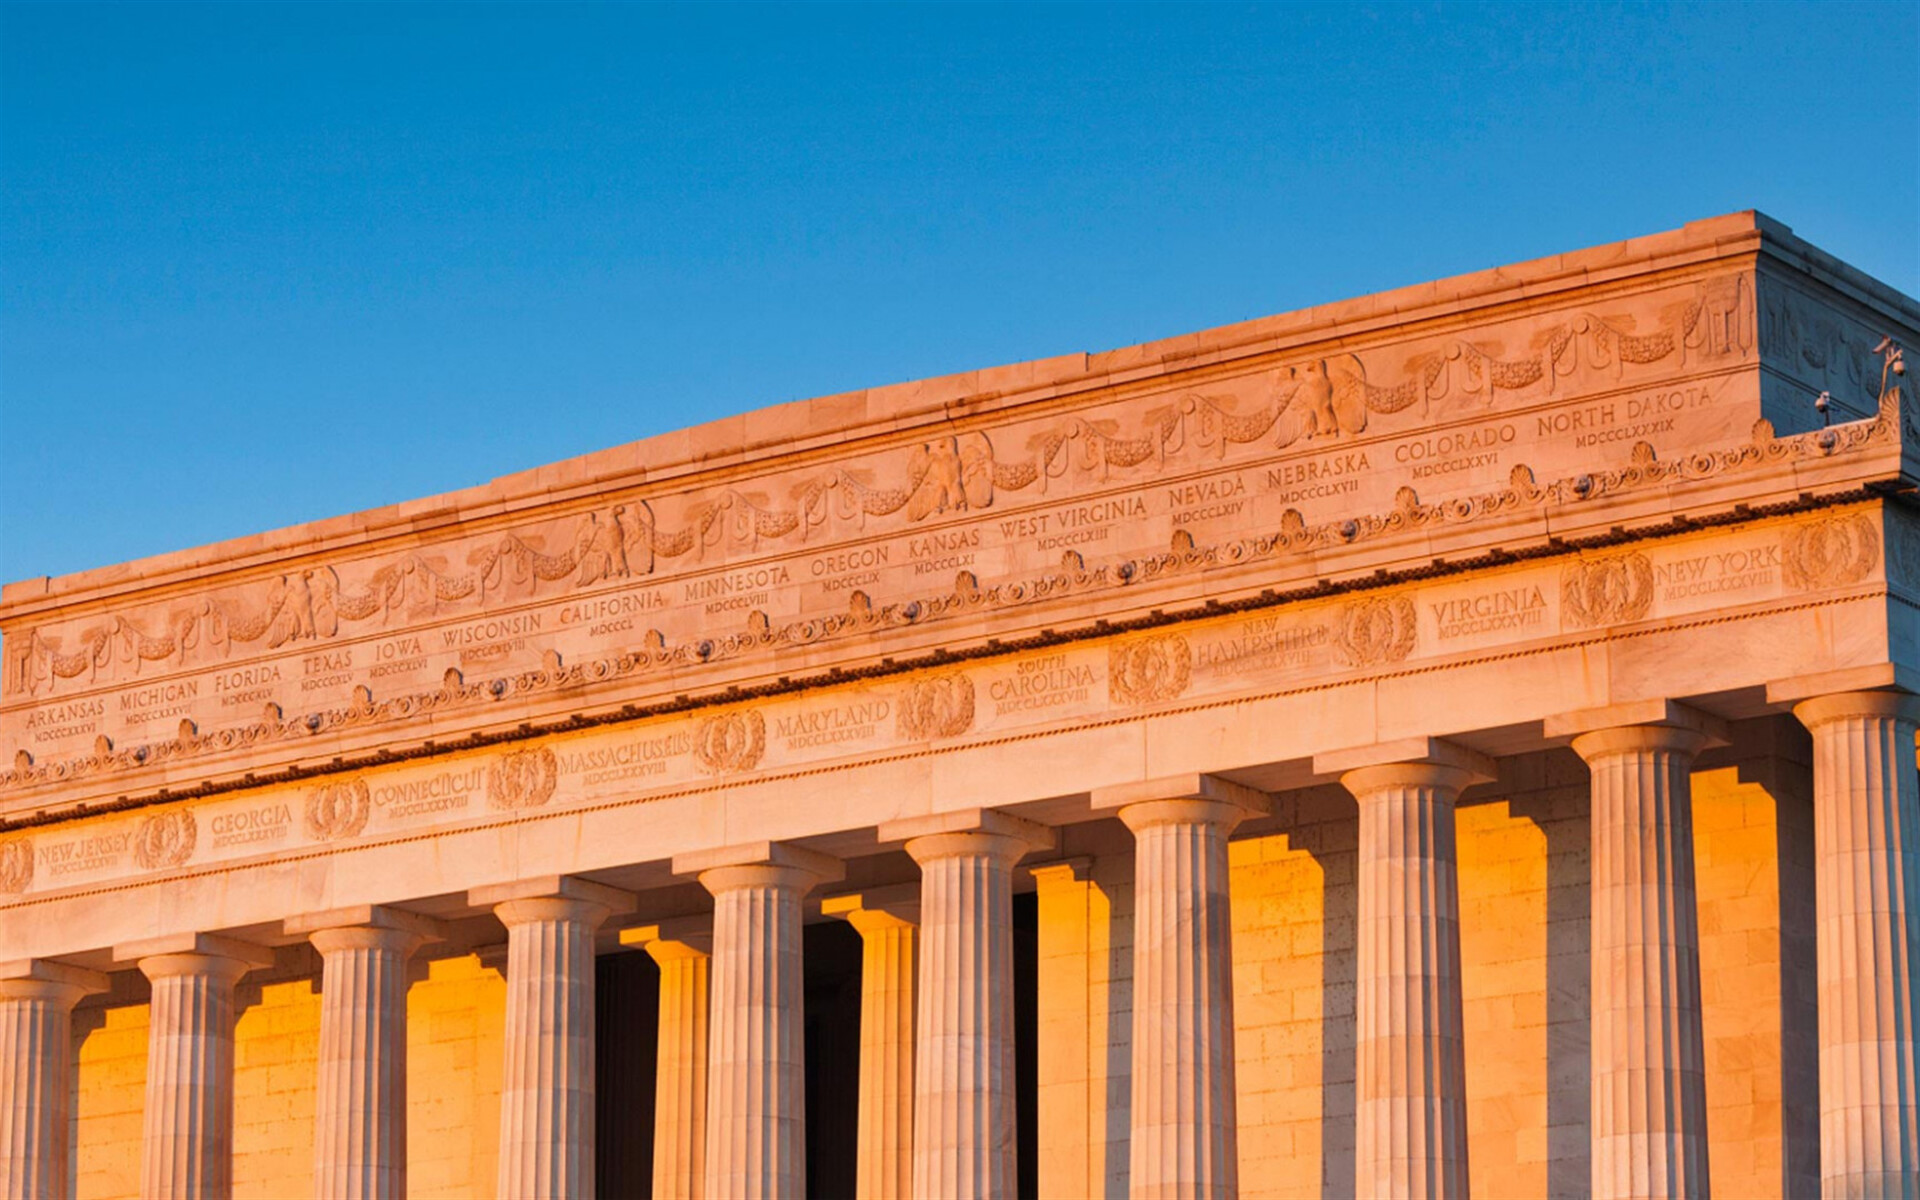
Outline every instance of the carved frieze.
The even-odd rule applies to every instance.
[[[608,496],[592,509],[385,558],[310,566],[180,601],[21,631],[6,644],[6,734],[17,752],[0,792],[251,749],[435,715],[437,720],[576,688],[695,678],[785,650],[842,642],[1073,597],[1092,611],[1130,589],[1196,571],[1269,562],[1291,587],[1321,552],[1806,460],[1823,460],[1897,443],[1907,419],[1897,388],[1886,391],[1875,418],[1783,439],[1762,421],[1733,441],[1717,437],[1731,413],[1753,402],[1719,374],[1664,383],[1678,367],[1720,370],[1750,361],[1754,348],[1750,284],[1733,275],[1626,300],[1393,347],[1360,349],[856,456],[842,463],[701,493]],[[1367,608],[1330,623],[1329,649],[1346,665],[1372,665],[1416,630]],[[728,726],[714,746],[754,745],[750,730]],[[1570,625],[1592,615],[1561,586]],[[1558,464],[1538,473],[1529,446]]]
[[[1199,385],[1114,410],[939,438],[764,488],[740,485],[676,496],[622,498],[591,510],[511,531],[409,551],[383,561],[304,566],[152,611],[126,611],[71,627],[26,630],[5,663],[4,693],[34,695],[337,640],[348,633],[385,632],[537,596],[602,589],[786,544],[811,545],[866,534],[879,522],[896,529],[994,507],[1002,493],[1042,496],[1100,487],[1139,467],[1156,476],[1173,463],[1215,463],[1242,446],[1253,456],[1296,445],[1320,447],[1367,433],[1379,418],[1422,428],[1444,414],[1477,416],[1506,399],[1554,397],[1578,379],[1617,384],[1629,367],[1744,360],[1753,346],[1745,276],[1730,276],[1647,298],[1632,310],[1610,314],[1581,310],[1432,342],[1260,369],[1237,379]],[[1400,457],[1416,479],[1444,484],[1446,472],[1476,465],[1471,433],[1410,445]],[[615,602],[627,611],[673,601],[644,588]],[[516,636],[510,629],[478,630],[470,648],[483,649]],[[1299,474],[1309,477],[1334,466],[1306,463]],[[1489,427],[1490,447],[1514,435]]]
[[[1505,489],[1426,504],[1411,488],[1402,488],[1389,512],[1308,524],[1296,510],[1287,510],[1274,533],[1199,544],[1188,529],[1176,531],[1167,550],[1114,563],[1067,565],[1047,575],[983,584],[972,571],[957,572],[950,589],[880,606],[856,591],[844,611],[668,645],[658,631],[650,632],[631,650],[470,683],[452,669],[438,688],[377,699],[364,689],[347,704],[286,716],[275,703],[262,705],[262,720],[200,732],[184,728],[176,739],[95,748],[93,755],[43,760],[21,751],[12,770],[0,772],[0,789],[79,779],[103,771],[130,771],[183,758],[311,737],[322,732],[395,722],[450,709],[724,662],[778,647],[805,645],[1100,590],[1129,588],[1170,574],[1290,556],[1532,508],[1577,504],[1590,499],[1808,459],[1824,459],[1898,443],[1905,406],[1899,387],[1888,388],[1876,419],[1780,438],[1762,421],[1749,442],[1675,459],[1660,459],[1649,446],[1636,447],[1626,466],[1542,483],[1525,466],[1515,467]],[[1560,588],[1571,623],[1577,624],[1593,614],[1613,612],[1598,579]],[[1333,647],[1349,665],[1365,665],[1373,643],[1348,629],[1351,619],[1338,628]],[[86,718],[59,705],[46,711],[52,723]],[[1413,624],[1385,623],[1395,632],[1388,645],[1412,634]],[[1620,597],[1639,595],[1628,567],[1608,567],[1607,571],[1629,570]],[[1352,616],[1380,622],[1365,608]],[[1614,615],[1607,622],[1637,619]]]
[[[1845,579],[1858,561],[1855,518],[1873,527],[1896,516],[1881,501],[1839,509],[1704,528],[1586,554],[1563,554],[1344,594],[1192,617],[1174,625],[1055,641],[917,669],[885,680],[849,679],[704,710],[648,713],[601,724],[562,722],[522,742],[354,765],[334,777],[270,780],[214,797],[81,816],[24,834],[0,828],[0,885],[20,881],[0,902],[147,878],[158,870],[214,870],[273,851],[331,855],[498,822],[537,820],[579,808],[672,801],[711,805],[715,781],[780,797],[790,778],[809,777],[803,788],[864,761],[915,758],[1024,742],[1096,723],[1163,722],[1171,735],[1214,708],[1349,688],[1357,677],[1435,673],[1429,685],[1443,695],[1452,669],[1510,660],[1535,663],[1511,696],[1479,697],[1512,716],[1516,704],[1553,702],[1551,656],[1609,639],[1612,625],[1635,620],[1649,641],[1635,643],[1634,661],[1644,670],[1672,669],[1689,686],[1733,686],[1754,665],[1776,671],[1793,647],[1744,648],[1736,620],[1792,629],[1809,603],[1878,603],[1848,583],[1817,599],[1785,579],[1786,545],[1806,543],[1805,560],[1833,564],[1831,579]],[[1716,648],[1695,661],[1687,656],[1694,639]],[[558,673],[541,687],[564,686]]]

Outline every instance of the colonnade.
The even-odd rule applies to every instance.
[[[1054,830],[999,811],[974,809],[882,824],[881,841],[901,845],[921,869],[921,883],[830,898],[823,909],[850,922],[864,940],[858,1174],[862,1196],[979,1197],[1013,1194],[1015,1136],[1011,894],[1016,861],[1054,846]],[[1561,716],[1547,734],[1567,738],[1592,770],[1592,1186],[1597,1197],[1702,1196],[1709,1187],[1689,774],[1694,755],[1720,735],[1716,720],[1679,704],[1662,702]],[[1914,1023],[1920,952],[1920,777],[1914,761],[1920,697],[1868,690],[1801,699],[1794,710],[1814,738],[1822,1175],[1828,1196],[1906,1196],[1920,1186],[1920,1135]],[[805,1186],[802,900],[842,874],[836,859],[791,845],[763,843],[678,856],[672,868],[712,894],[713,918],[629,927],[621,937],[661,964],[655,1196],[796,1196]],[[1495,774],[1489,759],[1448,741],[1422,738],[1317,756],[1315,772],[1338,777],[1359,803],[1355,1185],[1360,1196],[1464,1197],[1468,1178],[1455,807],[1461,789]],[[1229,1196],[1236,1191],[1235,1061],[1227,838],[1239,822],[1267,811],[1266,796],[1214,776],[1194,775],[1096,791],[1092,803],[1130,828],[1136,843],[1130,1178],[1135,1197]],[[527,1200],[593,1193],[594,936],[637,897],[582,879],[557,876],[471,892],[508,929],[507,1002],[498,1192]],[[391,1197],[405,1194],[405,985],[407,957],[443,931],[433,920],[371,906],[288,919],[285,932],[309,938],[324,962],[314,1181],[317,1197]],[[204,933],[117,949],[153,982],[142,1195],[213,1198],[230,1192],[234,997],[240,976],[269,960],[264,949]],[[105,978],[55,961],[0,964],[0,1200],[65,1194],[71,1007]]]

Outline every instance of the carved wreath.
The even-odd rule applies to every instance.
[[[0,842],[0,893],[17,894],[25,891],[31,884],[34,873],[34,858],[32,841],[28,838],[20,837]]]
[[[354,837],[364,828],[370,813],[369,789],[364,779],[354,778],[325,785],[309,793],[305,808],[305,827],[309,836],[321,840]]]
[[[696,732],[694,750],[696,761],[709,775],[750,770],[757,766],[765,750],[766,733],[764,716],[757,710],[748,709],[715,715],[703,721]]]
[[[941,737],[952,737],[966,732],[972,727],[975,715],[975,689],[971,678],[962,671],[915,680],[907,689],[898,704],[897,728],[900,738],[917,741]]]
[[[1338,615],[1333,632],[1334,649],[1345,665],[1358,667],[1403,661],[1409,656],[1415,644],[1417,632],[1417,612],[1411,600],[1403,595],[1367,598],[1348,605]]]
[[[490,765],[487,772],[487,790],[489,805],[496,809],[523,809],[542,806],[552,795],[557,784],[558,765],[556,757],[549,747],[539,746],[505,753]]]
[[[1566,566],[1562,574],[1562,600],[1564,613],[1573,624],[1588,627],[1608,625],[1639,620],[1649,612],[1654,593],[1654,572],[1650,561],[1644,553],[1632,552],[1624,555],[1582,559]]]
[[[151,815],[144,820],[134,836],[133,845],[134,857],[141,867],[151,870],[177,866],[185,862],[192,854],[197,841],[197,820],[189,809],[176,809]]]
[[[1185,638],[1178,635],[1167,635],[1145,640],[1115,644],[1109,647],[1109,693],[1115,701],[1130,704],[1145,704],[1176,698],[1185,692],[1190,682],[1192,661],[1191,649]]]

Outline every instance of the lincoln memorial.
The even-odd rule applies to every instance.
[[[1194,334],[781,405],[421,500],[4,589],[0,610],[0,1198],[715,1197],[1920,1197],[1920,769],[1920,414],[1901,348],[1920,346],[1920,305],[1759,216],[1742,212],[1624,242]]]

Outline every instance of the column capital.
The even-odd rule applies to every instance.
[[[547,919],[561,914],[597,924],[614,913],[630,911],[638,901],[633,893],[575,876],[544,876],[469,889],[468,901],[472,906],[490,908],[508,926],[525,921]]]
[[[1543,723],[1545,735],[1550,738],[1572,737],[1610,729],[1644,726],[1665,727],[1697,731],[1720,744],[1728,740],[1727,723],[1722,719],[1689,704],[1665,698],[1655,698],[1571,711],[1547,717]]]
[[[712,921],[709,915],[672,918],[648,924],[628,926],[618,930],[618,940],[622,946],[643,950],[658,963],[691,958],[709,958],[712,952]]]
[[[1920,695],[1896,690],[1827,693],[1799,701],[1793,708],[1794,717],[1810,729],[1835,720],[1861,717],[1902,720],[1920,725]]]
[[[274,958],[271,948],[221,935],[200,933],[170,935],[121,944],[113,948],[115,962],[135,962],[149,979],[167,975],[194,973],[212,969],[204,960],[226,960],[237,966],[237,970],[228,967],[236,980],[248,970],[273,966]]]
[[[446,923],[435,918],[383,905],[363,905],[333,909],[287,918],[283,922],[283,932],[290,936],[307,936],[332,930],[363,929],[413,934],[423,941],[446,940]]]
[[[1157,825],[1202,823],[1222,826],[1229,831],[1249,816],[1263,816],[1271,812],[1271,799],[1267,794],[1211,774],[1195,773],[1165,777],[1096,789],[1091,794],[1091,805],[1095,812],[1112,811],[1134,832]]]
[[[780,842],[758,841],[676,855],[671,862],[672,873],[679,876],[693,876],[712,893],[737,887],[770,884],[800,888],[803,892],[821,883],[834,882],[844,878],[844,864],[838,859],[823,853]]]
[[[1413,737],[1315,754],[1313,764],[1316,775],[1336,775],[1352,790],[1397,783],[1461,787],[1498,778],[1494,759],[1444,738]]]
[[[111,985],[108,974],[47,959],[24,959],[0,962],[0,999],[54,999],[70,1007],[86,994],[107,991]]]
[[[1032,850],[1051,850],[1058,844],[1054,829],[1042,824],[991,809],[968,808],[882,822],[877,830],[881,843],[903,843],[907,853],[918,862],[964,854],[990,853],[1005,857],[1010,864]]]
[[[1650,699],[1570,712],[1548,717],[1542,725],[1548,738],[1571,738],[1571,747],[1589,762],[1596,755],[1613,752],[1666,749],[1694,754],[1710,745],[1728,745],[1729,737],[1725,720],[1691,706],[1667,699]]]
[[[1882,663],[1791,677],[1769,682],[1766,686],[1766,700],[1772,705],[1794,705],[1801,701],[1843,693],[1863,693],[1888,692],[1920,693],[1920,670],[1893,663]]]
[[[842,917],[861,933],[889,927],[917,926],[920,919],[920,887],[912,884],[900,884],[868,889],[861,892],[837,895],[821,900],[822,915]]]

